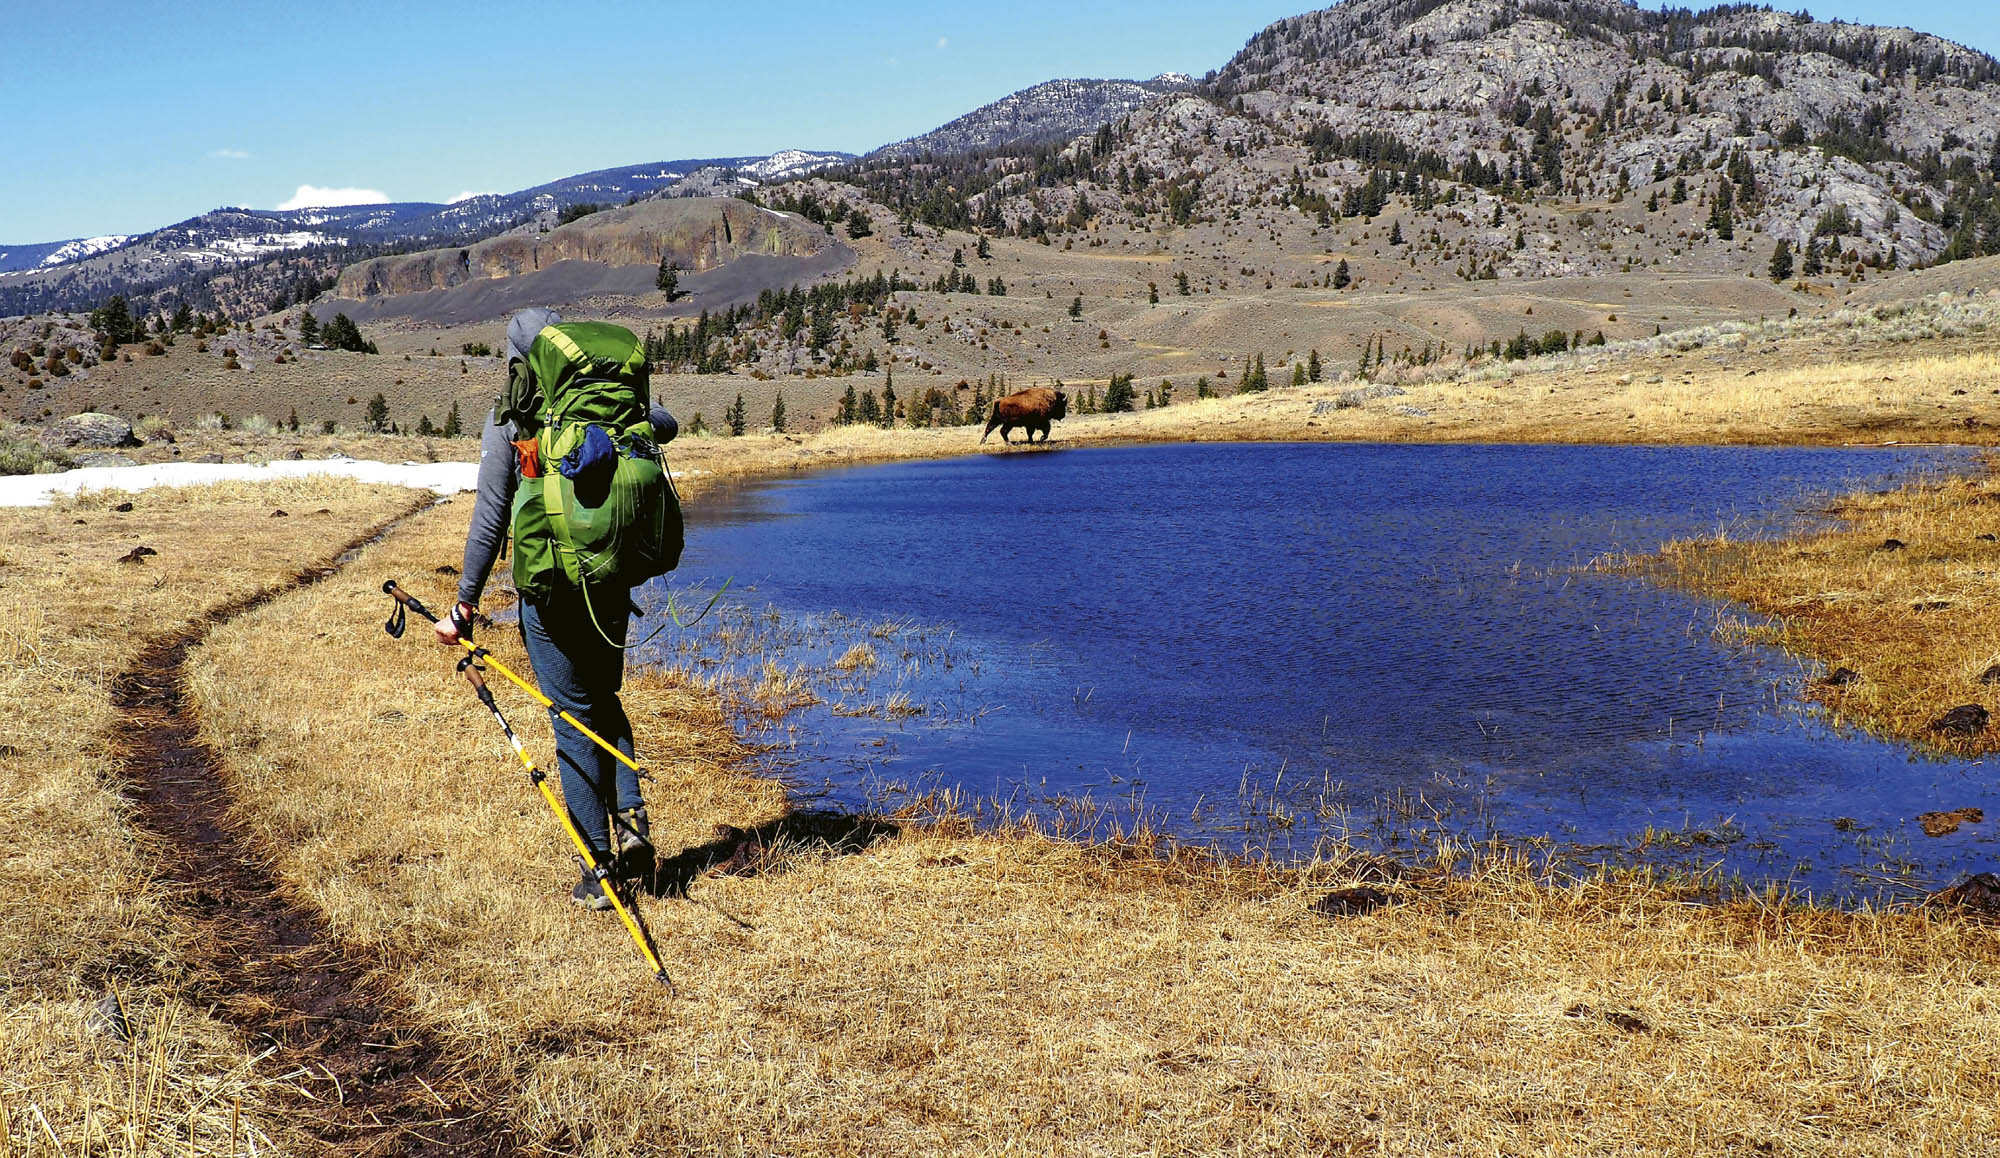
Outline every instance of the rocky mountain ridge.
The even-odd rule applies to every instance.
[[[1832,23],[1741,4],[1697,14],[1645,10],[1625,0],[1354,0],[1269,26],[1198,90],[1160,98],[1050,159],[986,164],[986,173],[953,174],[955,187],[983,191],[963,204],[965,218],[1012,232],[1083,228],[1092,220],[1177,224],[1278,208],[1319,221],[1421,206],[1415,249],[1462,276],[1534,276],[1630,270],[1637,261],[1762,271],[1780,240],[1796,253],[1827,251],[1846,265],[1904,266],[2000,251],[2000,66],[1992,58],[1921,32]],[[1430,237],[1439,201],[1449,200],[1450,228]],[[1658,251],[1662,226],[1677,243]]]
[[[552,227],[562,210],[588,203],[616,204],[672,191],[696,175],[749,172],[761,180],[781,180],[851,159],[849,154],[789,150],[774,155],[679,160],[617,167],[567,177],[509,194],[481,194],[447,204],[417,202],[283,210],[223,208],[138,236],[93,240],[112,244],[53,243],[0,248],[0,315],[89,308],[116,292],[136,297],[160,290],[199,300],[219,273],[228,284],[227,270],[277,255],[293,256],[275,286],[295,291],[301,281],[324,281],[343,265],[374,250],[469,244],[528,222]]]
[[[1063,141],[1134,111],[1161,94],[1188,89],[1194,82],[1183,75],[1168,73],[1144,81],[1076,79],[1053,80],[1026,88],[971,112],[929,132],[876,149],[868,158],[920,157],[929,154],[952,154]]]

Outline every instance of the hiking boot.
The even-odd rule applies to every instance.
[[[581,868],[581,880],[572,889],[570,897],[572,903],[588,911],[597,912],[609,909],[612,904],[602,885],[589,868]]]
[[[655,851],[650,839],[649,817],[645,805],[615,812],[611,817],[612,842],[616,850],[614,871],[622,880],[651,873],[655,866]]]

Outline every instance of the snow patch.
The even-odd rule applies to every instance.
[[[321,233],[306,231],[291,232],[218,239],[191,255],[218,260],[259,257],[266,254],[318,245],[348,245],[348,239]]]
[[[762,178],[802,173],[824,168],[841,162],[846,159],[840,154],[822,154],[792,149],[781,151],[761,160],[742,166],[738,172]]]
[[[198,485],[223,481],[257,481],[314,476],[338,476],[447,494],[476,490],[478,463],[391,463],[338,457],[324,460],[282,461],[262,465],[238,464],[167,463],[116,467],[85,468],[48,474],[0,477],[0,507],[46,506],[58,495],[73,495],[88,490],[137,491],[152,487]]]
[[[130,240],[132,235],[106,235],[68,242],[42,259],[37,268],[48,268],[84,259],[117,247]]]
[[[382,191],[356,187],[330,188],[301,184],[291,199],[274,207],[281,211],[307,208],[390,203],[390,197]]]

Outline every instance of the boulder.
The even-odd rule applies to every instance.
[[[140,446],[140,441],[135,437],[130,423],[113,415],[93,412],[86,412],[65,418],[53,424],[43,435],[44,444],[53,449],[70,449],[80,447],[95,449],[106,449]]]
[[[1927,905],[1961,910],[2000,918],[2000,878],[1991,873],[1978,873],[1950,887],[1932,894],[1927,901]]]
[[[106,451],[96,451],[75,455],[75,465],[82,468],[138,466],[137,460],[125,455]]]
[[[1986,729],[1990,716],[1988,709],[1976,704],[1967,704],[1951,708],[1930,725],[1930,730],[1937,733],[1961,736],[1976,736]]]
[[[1341,917],[1367,914],[1382,906],[1394,903],[1394,897],[1382,890],[1366,884],[1332,891],[1317,899],[1311,906],[1314,912],[1326,917]]]

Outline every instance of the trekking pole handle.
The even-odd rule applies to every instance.
[[[395,578],[384,581],[382,590],[404,606],[434,624],[439,622],[438,617],[428,610],[421,601],[400,587]]]

